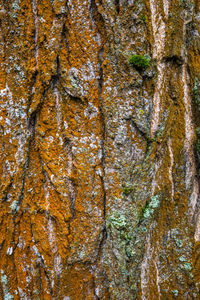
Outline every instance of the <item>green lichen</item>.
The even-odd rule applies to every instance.
[[[131,241],[132,238],[129,233],[124,230],[122,232],[121,230],[120,237],[120,238],[126,241]]]
[[[79,89],[79,85],[77,80],[74,76],[70,74],[69,76],[71,81],[71,85],[76,89]]]
[[[8,282],[7,275],[3,272],[5,271],[1,270],[1,281],[3,289],[4,296],[4,300],[13,300],[14,298],[10,293],[8,289]]]
[[[151,199],[151,202],[149,203],[149,207],[154,209],[158,207],[160,203],[160,199],[159,195],[155,195],[157,196],[153,196]]]
[[[191,263],[185,262],[187,263],[184,263],[183,267],[186,271],[190,272],[192,270],[192,266]]]
[[[122,214],[119,213],[121,212],[114,212],[114,214],[112,216],[108,217],[108,224],[109,224],[119,230],[125,229],[127,224],[126,219],[126,217]]]
[[[5,275],[3,270],[1,270],[1,275],[2,273],[1,278],[1,282],[3,286],[6,286],[8,283],[7,276]]]
[[[81,250],[79,254],[79,256],[82,260],[83,259],[85,255],[85,251],[83,250]]]
[[[150,57],[146,55],[145,56],[141,55],[132,55],[128,60],[129,64],[133,65],[136,69],[140,70],[144,70],[148,68],[150,65]]]
[[[126,247],[126,253],[127,257],[130,257],[131,258],[132,256],[133,258],[136,253],[134,250],[129,247]]]
[[[129,258],[134,257],[135,253],[130,245],[131,242],[133,238],[133,236],[129,230],[130,230],[129,225],[128,227],[126,216],[123,214],[117,211],[115,211],[107,220],[107,226],[111,231],[117,238],[118,243],[118,247],[122,250],[120,250],[122,255],[121,257],[123,262],[124,260],[124,253],[128,259]]]
[[[9,293],[8,293],[4,295],[4,300],[13,300],[15,298]]]
[[[174,237],[175,242],[177,247],[179,248],[183,247],[183,241],[180,239],[176,237]]]
[[[13,10],[15,11],[20,10],[19,1],[20,0],[15,0],[12,5]]]
[[[179,290],[172,290],[173,295],[176,297],[177,297],[179,292],[177,291]]]
[[[151,197],[151,201],[148,203],[146,203],[145,207],[143,209],[143,218],[146,219],[150,218],[153,214],[156,208],[158,208],[160,204],[160,196],[158,195]]]
[[[182,256],[178,259],[182,262],[186,262],[187,260],[185,256]]]
[[[18,201],[14,200],[10,206],[11,212],[13,213],[17,211],[18,209]]]

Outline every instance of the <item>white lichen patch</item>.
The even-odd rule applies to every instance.
[[[2,100],[0,104],[0,108],[2,112],[6,110],[8,116],[4,120],[4,122],[1,122],[4,129],[4,136],[8,135],[10,144],[13,144],[15,155],[16,162],[18,166],[24,162],[25,158],[26,147],[30,134],[27,128],[26,100],[22,97],[18,99],[14,99],[13,95],[7,83],[5,89],[0,91],[0,95],[2,96]],[[14,147],[14,144],[17,144],[17,146]]]
[[[165,73],[166,67],[165,63],[159,62],[158,63],[157,67],[158,69],[158,77],[155,91],[153,101],[153,112],[151,126],[151,137],[153,138],[155,134],[158,129],[160,121],[161,110],[162,100],[163,96],[164,98],[165,90]]]
[[[149,286],[153,276],[155,275],[158,299],[161,299],[160,286],[160,279],[157,259],[157,255],[155,254],[155,250],[151,243],[151,234],[153,231],[156,225],[155,221],[151,226],[151,228],[148,235],[146,239],[145,252],[143,260],[141,266],[141,290],[142,294],[141,298],[142,300],[146,300],[150,299],[150,293]],[[155,274],[152,274],[150,270],[151,270],[151,265],[153,264],[155,272]]]
[[[14,200],[10,206],[11,212],[13,213],[17,211],[18,209],[18,201],[16,200]]]
[[[90,119],[96,117],[98,113],[98,110],[92,103],[88,102],[88,105],[84,112],[84,115]]]
[[[13,247],[9,247],[7,250],[7,255],[10,255],[8,256],[12,255],[13,251]]]
[[[185,147],[186,167],[186,171],[185,182],[186,188],[187,190],[191,189],[192,191],[190,198],[191,213],[193,216],[197,203],[199,186],[196,174],[195,160],[194,155],[193,149],[194,137],[194,129],[192,121],[192,117],[191,96],[189,86],[189,82],[187,68],[186,63],[184,63],[182,71],[182,78],[184,95],[185,115]]]
[[[168,145],[169,154],[170,158],[169,174],[169,179],[171,183],[171,197],[173,201],[174,198],[174,187],[173,172],[174,159],[172,147],[172,143],[171,138],[169,138]]]
[[[161,60],[164,54],[165,45],[166,31],[166,27],[161,13],[159,10],[159,5],[156,0],[150,0],[151,17],[154,41],[153,52],[153,58],[157,59],[158,78],[155,91],[153,103],[153,111],[151,129],[151,137],[154,137],[154,135],[157,130],[159,125],[161,109],[161,104],[162,106],[161,100],[165,93],[164,85],[165,79],[165,73],[166,63],[161,62]],[[165,2],[164,0],[164,8],[166,13],[168,13],[168,8],[166,0]]]
[[[167,18],[169,14],[169,0],[163,0],[163,4],[165,16]]]

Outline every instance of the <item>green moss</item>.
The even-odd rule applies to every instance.
[[[144,110],[142,109],[140,109],[139,112],[142,117],[144,114]]]
[[[147,16],[143,14],[140,18],[144,23],[147,23]]]
[[[129,186],[125,186],[127,187],[123,187],[123,194],[127,196],[132,192],[133,188]]]
[[[138,55],[132,55],[128,60],[129,64],[133,65],[136,69],[143,70],[147,69],[150,65],[150,57],[146,56]]]

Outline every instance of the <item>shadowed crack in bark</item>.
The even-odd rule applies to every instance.
[[[101,162],[103,173],[101,177],[100,176],[103,192],[103,209],[104,223],[104,227],[102,231],[102,238],[99,245],[98,256],[99,257],[100,257],[103,246],[105,243],[107,237],[106,224],[106,196],[105,181],[104,183],[105,177],[105,155],[106,157],[105,148],[106,129],[105,120],[103,106],[102,92],[103,82],[103,70],[102,66],[103,60],[103,46],[99,51],[99,90],[100,110],[101,123],[102,131],[101,150],[102,153]]]
[[[115,0],[115,5],[117,13],[118,15],[120,12],[120,0]]]
[[[34,20],[35,32],[34,36],[35,46],[35,52],[36,66],[37,68],[38,63],[39,51],[38,42],[39,26],[39,21],[37,9],[37,0],[33,0],[32,3],[33,14]]]

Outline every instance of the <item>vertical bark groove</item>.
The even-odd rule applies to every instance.
[[[0,299],[62,299],[66,300],[87,299],[139,300],[170,299],[200,299],[200,267],[199,150],[200,40],[200,28],[199,24],[200,8],[198,1],[143,0],[133,1],[77,0],[27,1],[0,2],[0,64],[0,233]],[[137,54],[141,61],[149,59],[149,66],[139,67],[129,63],[130,56]]]

